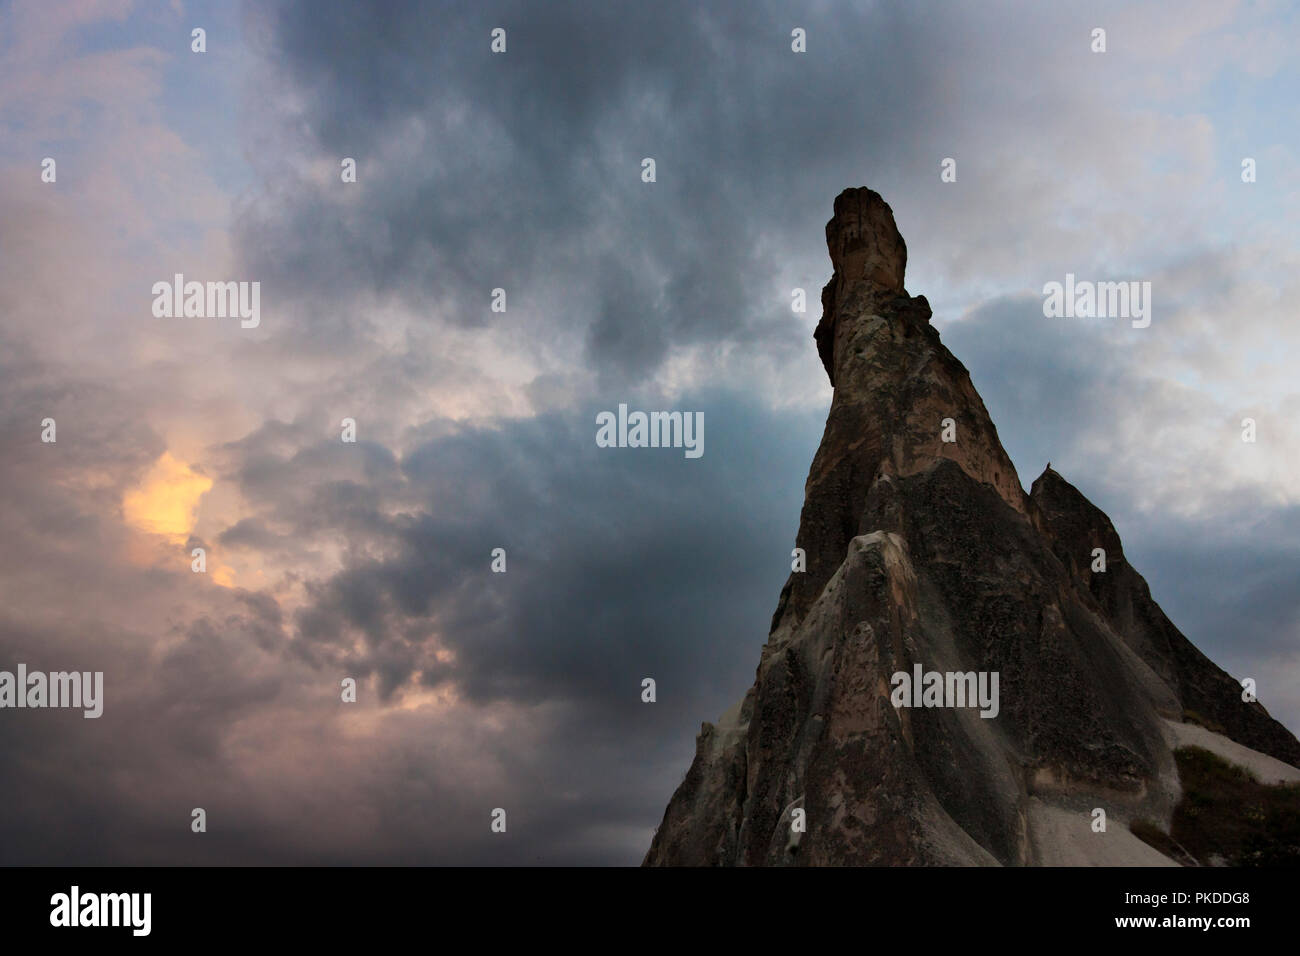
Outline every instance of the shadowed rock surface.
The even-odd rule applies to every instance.
[[[835,390],[826,428],[807,481],[797,546],[807,551],[806,571],[792,573],[779,599],[753,688],[717,725],[703,724],[694,761],[669,805],[644,862],[650,865],[960,865],[1172,862],[1128,833],[1126,822],[1141,816],[1167,825],[1180,792],[1169,727],[1191,713],[1235,742],[1293,765],[1300,764],[1300,743],[1257,703],[1243,703],[1240,685],[1189,644],[1152,600],[1146,582],[1127,564],[1111,521],[1049,467],[1026,494],[965,367],[941,343],[925,298],[904,291],[907,250],[888,205],[875,191],[859,187],[840,194],[826,232],[834,273],[824,290],[815,343]],[[999,711],[987,719],[974,707],[896,708],[891,702],[891,676],[916,666],[939,672],[998,672]],[[1090,829],[1097,806],[1109,816],[1107,833]],[[1106,550],[1106,572],[1092,572],[1094,547]],[[796,809],[806,813],[806,832],[792,832]],[[947,418],[957,441],[942,440]]]

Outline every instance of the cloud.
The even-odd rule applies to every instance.
[[[294,486],[303,505],[297,512],[276,500],[281,540],[310,551],[314,539],[351,528],[344,567],[307,585],[308,602],[291,615],[268,593],[210,588],[181,561],[143,566],[85,555],[83,588],[24,616],[0,618],[0,645],[7,660],[105,671],[106,711],[99,721],[70,722],[55,712],[25,712],[3,726],[4,775],[20,775],[27,787],[0,827],[7,862],[394,862],[636,862],[656,811],[677,783],[701,715],[742,694],[788,563],[802,479],[817,431],[815,417],[761,412],[725,393],[698,397],[708,425],[705,457],[689,461],[674,450],[597,450],[594,411],[581,424],[554,414],[485,428],[462,427],[421,444],[401,460],[393,491],[424,506],[393,511],[380,490],[344,486],[320,467],[319,452],[302,453],[275,428],[231,453],[259,460],[244,490],[255,508],[262,488]],[[33,535],[10,540],[32,576],[60,581],[75,569]],[[109,516],[91,516],[78,539],[121,543],[128,531]],[[495,846],[486,824],[493,806],[508,807],[514,842]],[[192,807],[203,806],[217,840],[204,842],[187,828]],[[53,794],[71,816],[55,846],[41,838],[61,817],[48,808]],[[133,614],[98,615],[110,593],[132,594]],[[354,709],[338,699],[341,676],[358,678],[362,697]],[[640,702],[641,678],[657,679],[660,704]],[[120,483],[132,488],[156,466],[147,458]],[[491,574],[490,550],[507,548],[508,572]],[[345,448],[360,459],[389,461],[381,449]],[[272,487],[258,484],[267,469],[280,477]]]

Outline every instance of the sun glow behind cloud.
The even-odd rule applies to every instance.
[[[193,528],[200,498],[214,485],[210,478],[197,472],[165,451],[144,477],[139,487],[126,492],[123,499],[123,512],[126,523],[139,530],[163,536],[177,543],[183,543]]]

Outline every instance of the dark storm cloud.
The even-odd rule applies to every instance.
[[[341,352],[378,333],[371,303],[393,300],[427,321],[489,330],[489,290],[500,285],[527,319],[509,333],[537,341],[576,336],[570,369],[595,369],[603,408],[630,397],[613,392],[659,370],[674,346],[727,345],[788,358],[812,347],[788,311],[790,286],[805,286],[811,305],[828,273],[821,233],[833,196],[849,184],[887,185],[905,234],[926,236],[932,271],[935,251],[970,264],[980,238],[1006,215],[971,197],[935,202],[938,158],[957,152],[989,165],[1002,152],[991,131],[1018,115],[1027,129],[1051,130],[1062,101],[1033,94],[1061,78],[1043,75],[999,105],[970,95],[982,78],[1037,56],[1032,14],[1013,25],[946,5],[939,30],[931,8],[883,6],[790,12],[772,4],[514,5],[475,8],[396,4],[369,9],[301,3],[250,14],[258,42],[290,104],[266,111],[266,147],[254,158],[269,187],[239,223],[240,254],[275,290],[304,304],[272,331],[282,352]],[[373,480],[339,480],[340,446],[313,439],[264,457],[233,448],[243,491],[289,541],[308,548],[333,529],[351,548],[341,570],[309,586],[309,602],[291,621],[299,656],[376,677],[380,693],[394,694],[417,672],[428,687],[455,686],[469,704],[552,707],[534,762],[513,774],[514,791],[530,809],[539,855],[572,857],[599,825],[653,824],[689,759],[689,741],[701,718],[714,719],[746,686],[787,564],[802,484],[820,422],[793,429],[754,409],[771,396],[711,398],[705,403],[709,450],[699,463],[668,453],[602,452],[593,445],[591,395],[559,415],[438,433]],[[1060,467],[1087,463],[1077,451],[1136,387],[1160,391],[1104,334],[1042,321],[1040,301],[999,302],[943,334],[971,371],[1027,484],[1050,457]],[[1066,472],[1126,529],[1138,525],[1106,487],[1113,475],[1079,466]],[[289,176],[287,156],[332,165],[327,181]],[[647,713],[636,694],[642,675],[659,680],[660,703]],[[343,155],[358,159],[359,183],[343,187],[334,170]],[[812,56],[790,53],[790,28],[807,27]],[[493,57],[487,39],[494,26],[508,29],[509,53]],[[415,759],[394,779],[412,787],[430,771]],[[582,794],[580,815],[557,795],[570,781]],[[505,547],[510,571],[490,574],[490,550]],[[658,183],[640,183],[640,160],[656,159]],[[1177,622],[1192,607],[1157,591]],[[634,860],[607,847],[591,858]]]
[[[341,481],[315,428],[273,423],[224,451],[252,505],[267,504],[276,518],[275,544],[291,558],[325,535],[348,541],[345,569],[311,584],[308,606],[290,621],[270,594],[199,586],[185,566],[167,571],[106,562],[90,549],[76,567],[39,536],[11,537],[12,557],[36,580],[80,583],[46,611],[46,626],[0,615],[3,661],[105,671],[106,714],[95,722],[61,712],[13,711],[0,726],[0,778],[15,795],[0,823],[5,863],[636,863],[667,797],[681,779],[700,720],[715,717],[745,691],[789,560],[802,487],[821,415],[759,412],[728,394],[705,394],[684,406],[705,411],[705,455],[688,461],[679,450],[597,449],[594,409],[480,428],[448,429],[402,456],[394,479],[386,450],[345,446],[359,472],[379,461],[370,485]],[[436,717],[389,712],[380,737],[350,741],[338,701],[338,675],[361,677],[363,702],[374,705],[365,676],[375,674],[381,694],[405,684],[418,669],[426,686],[454,685],[463,703]],[[142,618],[94,618],[108,593],[130,593]],[[114,523],[94,516],[78,540],[104,540],[107,554],[120,552]],[[58,487],[29,488],[37,513],[79,502]],[[485,821],[495,805],[510,811],[511,840],[493,842]],[[263,542],[267,530],[248,518],[229,528],[230,539]],[[207,840],[187,829],[192,807],[205,807],[216,838]],[[490,573],[490,550],[507,548],[508,573]],[[658,704],[640,702],[642,677],[658,681]],[[431,656],[435,645],[455,651],[449,664]],[[110,435],[121,426],[107,413],[100,423]]]
[[[242,254],[268,285],[319,304],[293,334],[336,343],[366,335],[366,319],[347,310],[356,297],[398,297],[413,309],[443,312],[446,321],[472,326],[486,322],[490,289],[507,288],[512,307],[545,306],[526,333],[544,340],[550,329],[585,330],[586,363],[611,381],[653,372],[672,346],[735,340],[754,350],[787,345],[790,284],[771,286],[786,264],[772,254],[776,236],[811,237],[813,257],[833,196],[844,186],[886,175],[907,161],[918,112],[939,120],[949,108],[923,59],[923,16],[887,7],[792,13],[777,4],[508,4],[492,6],[385,4],[372,8],[290,3],[252,14],[249,29],[301,108],[282,144],[297,143],[312,157],[358,159],[357,185],[288,183],[271,133],[259,162],[273,187],[242,220]],[[791,53],[791,28],[807,28],[816,57]],[[489,32],[498,25],[508,29],[508,53],[489,53]],[[640,182],[641,158],[656,159],[658,182]],[[853,109],[845,112],[845,90],[855,91]]]
[[[273,497],[274,514],[288,528],[276,538],[311,548],[324,520],[329,534],[344,529],[357,554],[339,573],[312,586],[312,601],[295,619],[300,650],[307,655],[334,654],[361,673],[379,673],[386,694],[419,671],[428,686],[450,679],[472,701],[582,700],[618,711],[646,676],[655,676],[688,724],[718,688],[743,689],[736,675],[747,672],[788,567],[803,478],[814,446],[818,415],[763,413],[729,395],[711,394],[678,405],[703,411],[706,425],[704,457],[687,460],[680,449],[600,449],[595,444],[595,409],[459,430],[414,447],[400,462],[404,485],[383,501],[376,485],[341,487],[308,453],[295,450],[269,461],[252,441],[245,450],[259,466],[235,470],[245,476],[244,494],[258,508],[265,474],[275,475],[271,488],[293,488],[297,504]],[[226,533],[238,539],[265,535],[259,523],[245,520]],[[491,551],[500,546],[507,553],[507,573],[491,573]],[[441,666],[432,656],[438,646],[454,651],[455,665]],[[356,636],[364,637],[364,652],[352,651]]]

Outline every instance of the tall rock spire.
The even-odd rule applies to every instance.
[[[872,189],[847,189],[835,200],[834,215],[825,228],[834,273],[822,292],[823,315],[814,336],[835,392],[824,435],[808,477],[798,542],[808,555],[808,573],[791,577],[778,612],[778,623],[788,610],[801,617],[839,566],[852,537],[874,531],[863,508],[872,490],[880,483],[926,471],[941,460],[953,460],[974,480],[988,484],[1014,509],[1024,514],[1027,503],[1015,469],[997,437],[997,432],[964,366],[944,347],[930,322],[931,310],[924,296],[910,297],[903,286],[907,252],[889,205]]]
[[[907,251],[887,202],[862,187],[840,194],[825,233],[834,273],[823,291],[816,345],[835,391],[825,430],[808,477],[797,543],[807,554],[807,570],[792,573],[781,595],[752,689],[717,725],[703,724],[694,762],[670,803],[646,859],[647,864],[907,864],[1170,863],[1169,859],[1131,834],[1125,823],[1139,816],[1167,823],[1180,794],[1173,748],[1191,712],[1223,732],[1209,735],[1292,764],[1300,764],[1300,743],[1178,632],[1151,599],[1143,578],[1127,564],[1110,520],[1050,468],[1027,496],[966,369],[940,342],[927,301],[903,288]],[[946,688],[996,691],[996,706],[897,706],[898,674],[948,674]],[[1101,806],[1114,821],[1105,839],[1073,843]],[[1092,570],[1096,547],[1110,557],[1105,572]]]

